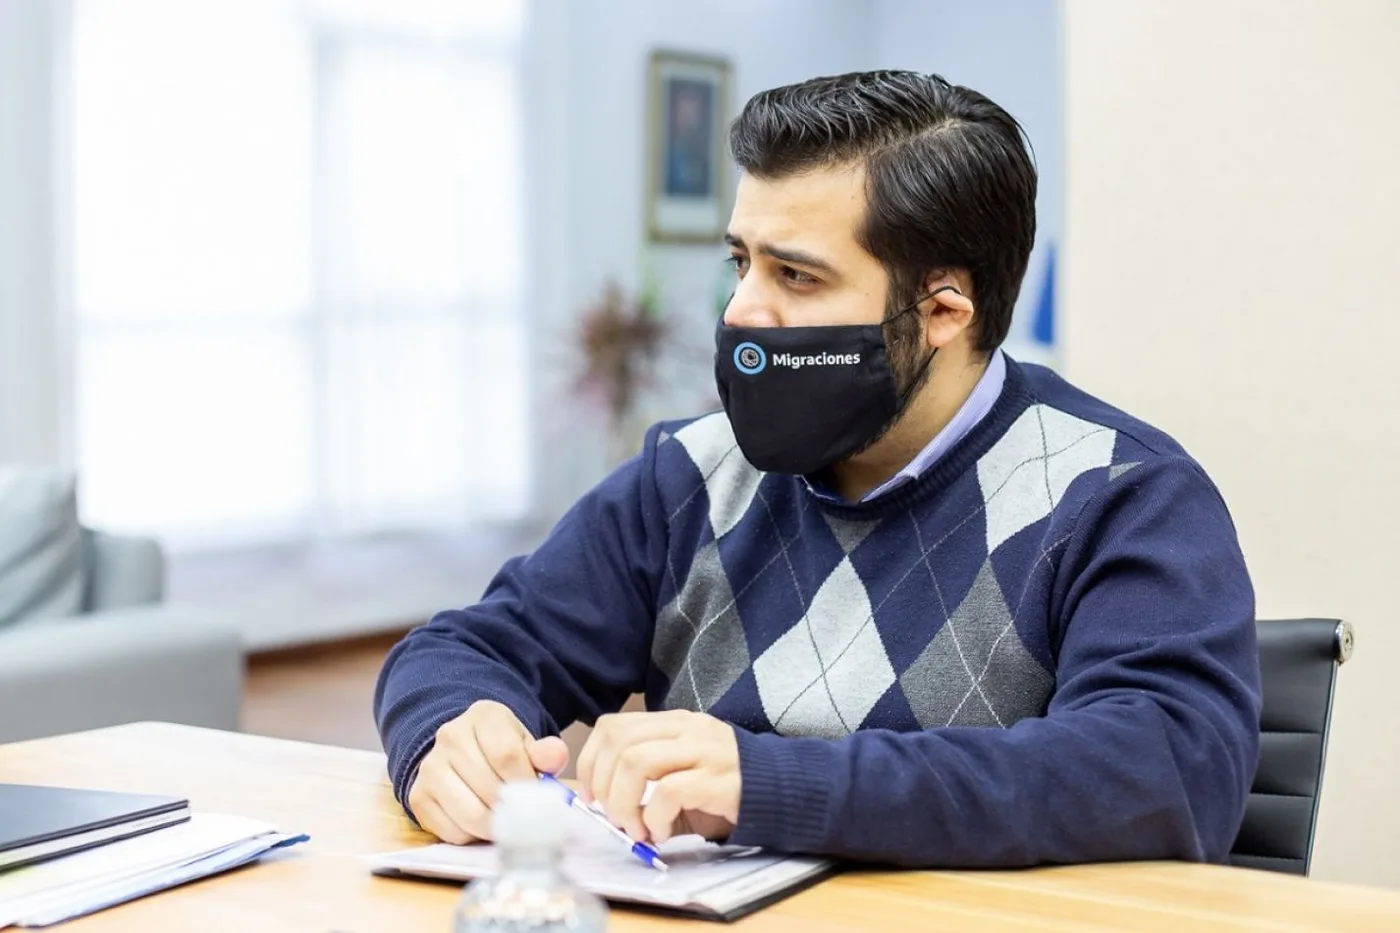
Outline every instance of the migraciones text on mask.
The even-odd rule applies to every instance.
[[[802,355],[786,353],[776,354],[771,358],[774,364],[795,369],[799,369],[805,366],[836,365],[854,365],[860,363],[861,357],[859,353],[835,354],[825,352],[817,355]]]

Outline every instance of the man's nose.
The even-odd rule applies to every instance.
[[[739,282],[726,307],[723,318],[725,324],[729,326],[761,328],[782,326],[782,321],[770,296],[766,295],[764,290],[755,280],[756,276],[750,276]]]

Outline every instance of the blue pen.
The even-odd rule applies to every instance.
[[[662,871],[667,871],[668,867],[655,848],[646,843],[634,840],[625,832],[616,826],[611,821],[601,810],[587,804],[570,788],[549,774],[540,774],[540,780],[552,784],[564,794],[568,805],[590,817],[604,827],[615,837],[627,845],[632,853],[647,865]]]

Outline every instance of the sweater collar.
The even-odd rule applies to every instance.
[[[796,477],[827,511],[850,517],[875,518],[888,512],[905,508],[913,502],[944,488],[968,469],[998,440],[1033,400],[1023,369],[1012,357],[1003,354],[1004,369],[999,393],[985,413],[971,424],[913,478],[856,503],[847,502],[832,492],[813,483],[810,478]]]

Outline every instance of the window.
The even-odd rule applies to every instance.
[[[188,3],[184,0],[75,0],[71,52],[72,265],[76,355],[75,438],[86,522],[158,533],[178,549],[438,528],[521,517],[528,505],[526,321],[520,304],[521,198],[516,8],[512,4],[295,2]]]

